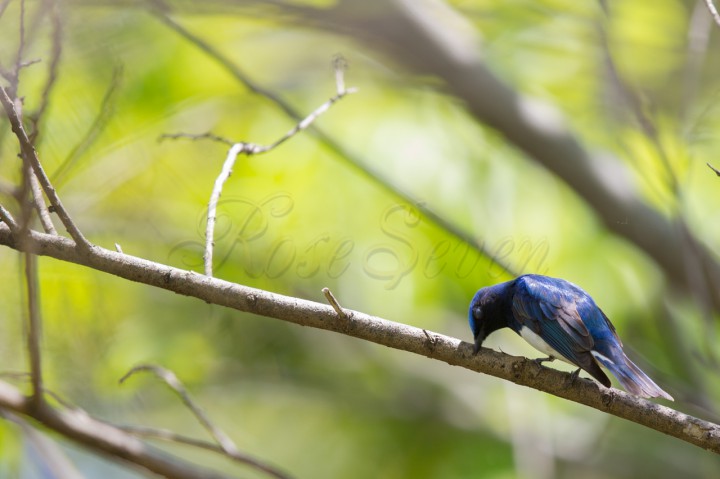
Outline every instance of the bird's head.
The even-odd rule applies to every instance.
[[[507,314],[509,310],[509,306],[507,306],[509,299],[508,283],[503,283],[497,285],[480,289],[475,295],[470,303],[469,312],[469,323],[474,339],[474,355],[478,352],[484,341],[491,333],[508,325],[507,320]]]

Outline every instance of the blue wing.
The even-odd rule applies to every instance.
[[[533,275],[528,275],[518,278],[512,304],[513,317],[519,324],[518,330],[525,326],[536,334],[568,361],[585,370],[608,388],[611,383],[607,376],[600,368],[591,352],[594,347],[596,337],[610,342],[619,341],[612,325],[589,295],[573,284],[563,280]]]
[[[672,397],[655,383],[627,357],[623,351],[621,342],[613,325],[588,294],[578,287],[564,280],[535,275],[526,275],[517,279],[512,304],[512,314],[518,324],[510,325],[518,332],[523,326],[527,327],[567,360],[585,370],[606,387],[610,387],[611,383],[606,374],[599,368],[598,362],[610,370],[626,390],[641,397],[661,397],[673,401]]]

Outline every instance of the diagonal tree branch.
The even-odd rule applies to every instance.
[[[14,104],[7,91],[4,87],[0,87],[0,102],[3,106],[12,128],[20,144],[23,160],[28,162],[63,224],[68,232],[75,241],[78,246],[88,250],[92,246],[74,223],[62,203],[55,189],[52,185],[41,164],[36,151],[31,141],[26,133]]]
[[[41,187],[35,174],[31,169],[28,169],[28,178],[32,200],[39,217],[42,226],[44,231],[49,234],[58,234],[52,222],[51,216],[43,197]]]
[[[345,89],[342,68],[336,64],[337,93],[317,108],[276,141],[268,145],[261,145],[243,142],[235,143],[230,147],[220,173],[215,180],[208,206],[205,247],[203,258],[205,275],[213,276],[213,261],[214,237],[217,207],[224,185],[229,178],[239,155],[244,154],[250,156],[269,152],[282,144],[300,132],[311,126],[314,121],[334,104],[345,96],[357,92],[355,88]],[[217,140],[224,140],[214,134],[201,135]]]
[[[316,125],[311,125],[307,131],[341,159],[388,192],[415,206],[431,222],[454,236],[482,255],[491,260],[511,276],[517,275],[512,266],[486,248],[473,233],[467,231],[450,221],[423,202],[418,200],[411,192],[403,190],[380,172],[375,170],[359,156],[351,152]],[[303,121],[304,116],[278,95],[252,80],[250,76],[231,60],[212,45],[187,29],[168,14],[170,7],[159,1],[153,1],[155,6],[151,11],[160,21],[214,60],[242,85],[250,91],[267,99],[290,118],[298,122]],[[316,9],[300,7],[280,2],[279,7],[291,14],[311,17]],[[209,9],[217,8],[217,5],[211,5]],[[248,2],[249,6],[259,2]],[[241,4],[233,5],[240,8]]]
[[[122,460],[146,472],[151,472],[168,478],[179,479],[227,479],[228,476],[206,469],[172,456],[148,445],[132,435],[116,427],[93,418],[84,411],[77,409],[55,409],[46,402],[38,403],[31,398],[24,396],[15,388],[4,381],[0,381],[0,408],[34,419],[54,431],[92,450],[107,454],[113,458]]]
[[[59,7],[56,0],[46,0],[43,9],[49,14],[52,26],[50,59],[48,63],[47,76],[40,98],[40,103],[36,110],[28,115],[32,125],[32,130],[29,136],[31,141],[35,146],[37,143],[37,139],[40,133],[40,124],[42,121],[50,103],[50,98],[57,82],[62,50],[63,26],[60,18]]]
[[[17,223],[11,214],[4,206],[0,205],[0,220],[6,224],[11,232],[16,233],[19,227]]]
[[[113,71],[109,84],[100,103],[98,111],[92,122],[83,136],[71,150],[62,162],[52,174],[52,181],[58,188],[62,187],[65,181],[69,178],[69,174],[77,165],[82,156],[86,153],[102,134],[114,112],[121,83],[124,69],[120,66],[116,66]]]
[[[704,0],[711,15],[716,24],[720,27],[720,14],[717,9],[713,2],[713,0]]]
[[[32,426],[22,417],[9,411],[0,409],[0,417],[17,425],[22,433],[24,439],[36,450],[39,457],[33,461],[42,463],[42,467],[47,468],[53,471],[53,479],[84,479],[84,476],[78,470],[62,449],[60,445]]]
[[[117,425],[118,428],[131,433],[139,437],[162,440],[174,443],[182,444],[197,448],[208,450],[222,455],[235,462],[246,465],[250,465],[270,475],[279,479],[290,479],[290,476],[281,471],[239,451],[229,453],[220,446],[212,442],[205,441],[190,437],[184,436],[169,430],[140,426]]]
[[[572,382],[569,374],[537,365],[535,361],[485,349],[476,356],[472,354],[473,346],[463,341],[407,325],[386,320],[356,311],[344,310],[350,319],[341,317],[331,306],[256,289],[97,247],[83,253],[78,251],[70,239],[32,231],[29,240],[20,245],[4,224],[0,224],[0,244],[16,249],[23,247],[34,253],[82,265],[127,279],[200,299],[205,302],[320,329],[332,331],[423,356],[493,376],[555,395],[637,423],[716,453],[720,454],[720,426],[612,388],[603,388],[592,380],[582,379]]]
[[[595,154],[584,146],[568,127],[561,113],[551,105],[525,97],[499,78],[485,62],[477,33],[472,25],[445,2],[432,0],[368,0],[364,2],[340,0],[330,8],[291,9],[288,13],[295,16],[295,21],[356,39],[419,75],[439,79],[443,89],[465,103],[468,110],[477,120],[502,134],[510,143],[562,180],[589,205],[609,230],[634,244],[652,258],[669,280],[686,292],[692,293],[694,284],[688,280],[683,255],[668,255],[667,251],[681,251],[687,240],[697,244],[701,274],[707,284],[720,284],[720,264],[709,249],[696,238],[686,239],[682,227],[676,220],[667,218],[646,202],[632,183],[632,176],[623,163],[613,156]],[[720,288],[710,288],[713,311],[720,311]],[[262,2],[249,2],[255,7]]]
[[[150,372],[166,383],[168,387],[172,388],[202,425],[211,435],[217,444],[217,448],[212,444],[188,438],[166,431],[142,427],[138,428],[128,427],[119,427],[124,430],[140,434],[146,437],[154,437],[167,440],[180,442],[206,449],[220,452],[227,457],[256,469],[278,479],[286,479],[290,477],[273,467],[247,455],[242,453],[228,435],[210,420],[205,412],[191,397],[184,385],[172,371],[157,365],[149,364],[142,364],[134,367],[119,380],[121,384],[136,373],[145,371]]]
[[[143,364],[134,367],[119,380],[121,384],[137,373],[142,371],[151,372],[173,389],[202,425],[211,435],[226,453],[231,454],[237,452],[237,447],[229,436],[212,422],[202,408],[193,401],[183,384],[173,372],[167,369],[156,365],[148,364]]]

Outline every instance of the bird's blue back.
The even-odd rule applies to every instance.
[[[587,371],[605,386],[610,386],[610,381],[597,363],[601,364],[613,373],[628,391],[643,397],[664,397],[672,401],[670,396],[658,386],[625,355],[622,344],[611,322],[588,294],[576,285],[562,279],[530,274],[505,283],[482,289],[475,295],[470,308],[470,324],[476,337],[476,351],[486,335],[501,327],[509,327],[540,349],[554,356],[558,353],[566,360]],[[476,315],[485,325],[484,331],[476,320]]]
[[[555,323],[566,323],[564,328],[562,324],[558,325],[568,338],[591,348],[592,344],[600,340],[608,345],[623,347],[613,325],[594,301],[585,291],[572,283],[562,279],[530,274],[519,277],[516,281],[515,295],[513,301],[515,311],[524,309],[531,314],[530,319],[551,325]]]

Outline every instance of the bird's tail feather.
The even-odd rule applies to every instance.
[[[627,391],[638,396],[647,398],[660,397],[673,401],[673,397],[663,390],[626,356],[622,353],[611,359],[600,354],[593,354],[597,360],[613,374]]]

